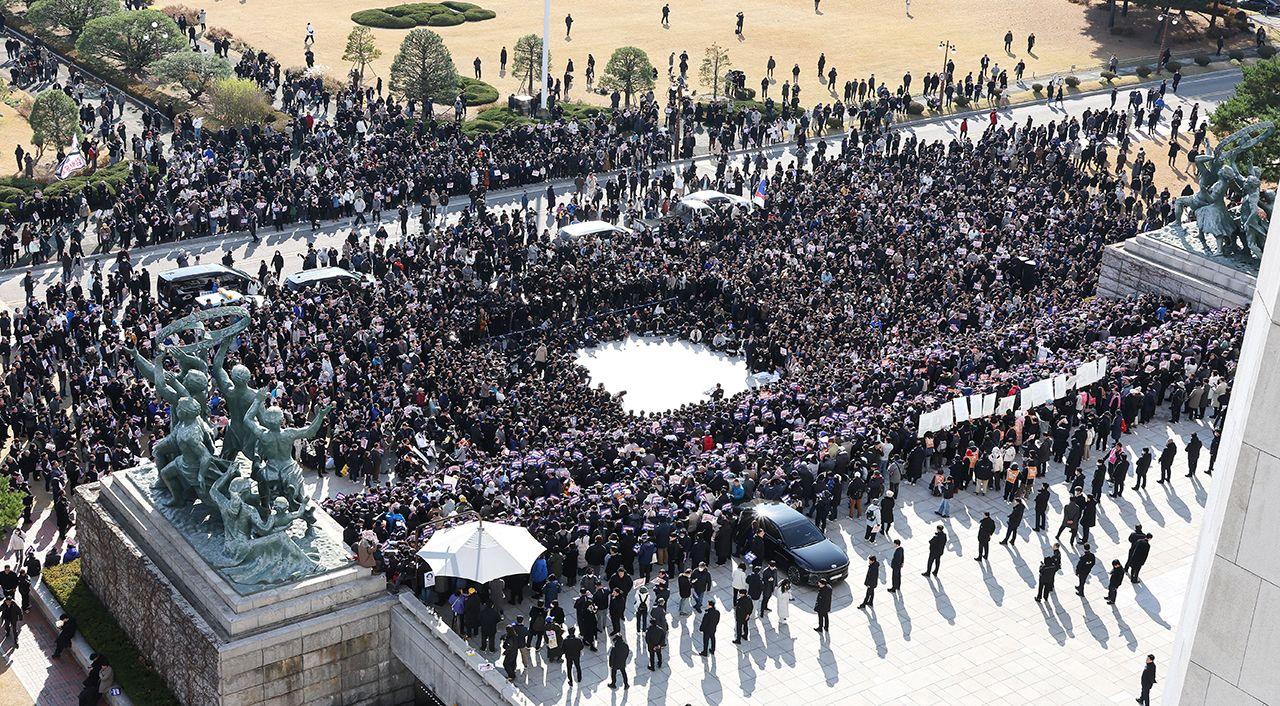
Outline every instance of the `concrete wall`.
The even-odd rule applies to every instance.
[[[145,556],[97,504],[98,488],[93,485],[78,488],[73,501],[77,516],[77,535],[82,551],[82,575],[95,593],[183,704],[215,704],[218,698],[218,654],[216,637],[193,608],[168,581],[150,559]]]
[[[409,593],[401,593],[399,603],[391,613],[391,650],[403,665],[421,682],[447,704],[463,706],[532,706],[532,702],[506,681],[505,674],[500,667],[482,670],[482,666],[493,662],[476,653],[466,654],[471,648],[435,612]]]
[[[1280,220],[1273,219],[1252,306],[1208,502],[1164,688],[1165,703],[1189,706],[1252,706],[1280,704],[1280,563],[1276,534],[1280,523],[1280,364]]]
[[[294,617],[278,627],[227,640],[218,635],[161,570],[138,546],[98,501],[99,485],[79,487],[75,501],[83,558],[84,575],[90,586],[182,703],[191,706],[363,705],[377,706],[413,703],[414,676],[394,658],[391,648],[391,610],[400,603],[382,590],[342,603],[327,599],[315,614]],[[331,589],[346,596],[344,586]]]

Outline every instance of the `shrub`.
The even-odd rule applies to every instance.
[[[1202,67],[1208,66],[1211,62],[1211,57],[1205,54],[1198,54],[1193,59],[1196,64]]]
[[[1245,57],[1244,51],[1237,49],[1233,49],[1228,51],[1228,58],[1238,61],[1243,61]]]
[[[499,97],[497,89],[485,82],[472,78],[460,76],[458,82],[460,93],[466,106],[475,106],[491,104],[497,101]]]
[[[66,613],[76,618],[79,632],[94,650],[107,657],[118,682],[135,704],[175,704],[179,703],[159,675],[146,666],[138,649],[81,577],[81,561],[77,559],[71,562],[46,569],[42,574],[44,582]]]
[[[1035,83],[1031,86],[1034,93],[1039,94],[1044,91],[1044,85],[1039,83]]]
[[[476,120],[495,123],[505,126],[527,124],[533,122],[530,118],[516,113],[506,106],[494,106],[481,111],[477,114]]]
[[[595,117],[601,113],[603,109],[598,106],[577,102],[563,102],[556,104],[563,113],[565,117],[574,120],[584,120]]]
[[[1075,88],[1079,87],[1080,83],[1080,79],[1076,76],[1070,75],[1065,78],[1065,82],[1068,87]]]
[[[0,477],[0,532],[7,532],[18,525],[22,515],[24,493],[17,490],[10,490],[8,477]],[[12,202],[17,196],[23,194],[22,190],[15,187],[0,187],[0,201]]]
[[[496,17],[496,13],[471,3],[454,0],[447,0],[441,3],[411,3],[382,8],[367,9],[355,12],[351,16],[352,21],[358,24],[379,28],[398,29],[406,29],[418,26],[454,26],[468,21],[473,22],[488,20]]]
[[[177,21],[180,17],[185,19],[187,25],[198,24],[198,10],[189,7],[185,5],[168,5],[160,9],[162,12]]]
[[[417,21],[409,17],[396,17],[380,9],[368,9],[353,13],[351,17],[352,21],[358,24],[377,28],[404,29],[416,26]]]
[[[1117,78],[1117,74],[1108,70],[1105,70],[1100,73],[1100,75],[1103,79],[1110,82]]]
[[[502,124],[488,120],[476,119],[465,122],[463,127],[464,132],[472,134],[479,133],[487,133],[499,131],[503,128]]]
[[[437,27],[442,26],[454,26],[464,23],[466,19],[465,15],[457,13],[440,13],[429,16],[424,24]]]
[[[970,104],[970,100],[967,96],[961,95],[956,95],[953,100],[954,104],[958,107],[962,108],[966,107]]]
[[[213,83],[208,93],[212,116],[221,123],[229,127],[245,127],[266,121],[274,117],[274,112],[266,96],[254,81],[236,78],[224,78]]]
[[[1171,72],[1179,70],[1183,68],[1184,66],[1182,62],[1178,60],[1169,60],[1165,65],[1167,70]]]
[[[921,115],[924,113],[925,107],[921,102],[913,101],[907,105],[907,113],[911,115]]]
[[[1277,52],[1276,48],[1272,45],[1268,44],[1261,45],[1257,49],[1258,56],[1263,59],[1269,59],[1275,56]]]
[[[1147,65],[1141,65],[1135,68],[1135,72],[1137,76],[1145,78],[1151,75],[1153,71],[1151,67]]]

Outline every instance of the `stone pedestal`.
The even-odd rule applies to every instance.
[[[238,592],[210,566],[149,500],[126,471],[109,477],[98,484],[78,488],[75,503],[85,579],[140,650],[184,704],[395,704],[412,702],[413,678],[390,653],[390,612],[397,600],[385,591],[385,580],[348,561],[321,574],[247,595]],[[317,532],[340,531],[331,518],[318,510]]]
[[[1200,253],[1180,246],[1164,232],[1142,234],[1105,248],[1099,277],[1098,292],[1101,296],[1120,298],[1140,294],[1153,294],[1185,300],[1198,310],[1226,307],[1245,307],[1251,302],[1257,279],[1247,267],[1224,258]]]

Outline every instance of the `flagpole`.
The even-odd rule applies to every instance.
[[[543,37],[541,63],[542,79],[542,87],[540,99],[540,104],[541,110],[545,112],[547,108],[549,88],[548,71],[549,56],[551,0],[544,0],[544,12]]]

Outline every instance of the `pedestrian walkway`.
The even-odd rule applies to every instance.
[[[864,519],[851,520],[843,507],[825,535],[851,556],[850,579],[835,586],[829,635],[815,635],[814,589],[797,587],[787,623],[780,622],[776,606],[765,618],[752,617],[749,641],[733,646],[730,567],[713,567],[713,595],[722,612],[716,656],[702,658],[698,615],[677,616],[672,599],[667,667],[648,672],[645,649],[630,616],[624,630],[632,651],[630,690],[609,690],[605,652],[584,654],[582,687],[567,688],[562,663],[548,663],[540,653],[532,669],[518,671],[515,684],[535,703],[707,704],[721,706],[753,704],[979,706],[999,704],[1043,706],[1130,703],[1136,696],[1145,654],[1154,653],[1162,670],[1167,664],[1204,509],[1214,478],[1202,476],[1187,480],[1184,454],[1180,447],[1171,485],[1158,485],[1158,468],[1152,468],[1146,491],[1132,491],[1132,472],[1122,498],[1103,497],[1091,541],[1098,560],[1082,597],[1076,597],[1073,568],[1080,551],[1062,534],[1063,570],[1047,603],[1035,603],[1037,565],[1051,551],[1065,498],[1063,464],[1050,462],[1046,477],[1054,491],[1047,532],[1033,533],[1030,507],[1014,545],[992,547],[989,563],[975,563],[977,524],[985,510],[997,520],[997,539],[1002,538],[1010,506],[996,493],[980,496],[964,490],[952,502],[950,519],[934,514],[939,502],[924,485],[901,485],[895,531],[872,545],[863,539]],[[1123,582],[1115,606],[1105,605],[1105,578],[1112,559],[1126,560],[1128,534],[1138,522],[1155,537],[1140,583]],[[1162,409],[1159,417],[1122,439],[1132,459],[1147,445],[1159,450],[1172,437],[1181,447],[1194,431],[1205,441],[1212,431],[1202,422],[1169,423]],[[882,561],[882,582],[871,610],[857,610],[867,559],[873,553]],[[948,539],[938,578],[925,578],[926,542],[936,526],[944,526]],[[886,593],[892,539],[901,539],[905,550],[902,590],[896,595]],[[1082,465],[1089,478],[1100,452]]]
[[[0,706],[35,703],[39,706],[76,706],[81,683],[86,676],[73,658],[68,654],[57,660],[50,659],[56,640],[56,629],[48,623],[38,609],[33,606],[27,613],[21,628],[17,650],[8,641],[4,642],[2,673],[0,673]],[[15,680],[30,699],[25,701],[12,687]]]

